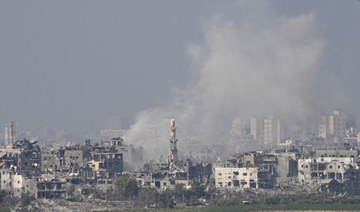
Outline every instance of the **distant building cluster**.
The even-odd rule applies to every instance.
[[[238,117],[233,120],[231,132],[231,144],[246,143],[250,145],[256,143],[258,144],[258,146],[264,145],[268,147],[276,146],[284,141],[286,137],[286,126],[284,122],[279,119],[273,117],[259,118],[261,117],[242,118]]]
[[[110,182],[116,177],[122,174],[124,170],[124,158],[141,160],[141,155],[134,151],[133,146],[123,144],[122,138],[113,138],[109,145],[90,144],[90,140],[86,140],[84,145],[69,146],[62,148],[55,152],[42,152],[37,144],[37,141],[21,140],[11,143],[0,149],[0,170],[1,190],[9,191],[15,196],[21,196],[21,194],[28,193],[37,198],[65,198],[66,194],[66,185],[74,183],[79,183],[102,184]]]
[[[218,188],[235,189],[256,188],[268,189],[287,183],[292,183],[292,185],[297,187],[320,185],[327,183],[333,180],[337,181],[341,183],[347,181],[356,180],[358,182],[360,174],[358,157],[359,153],[358,150],[317,150],[314,152],[302,152],[297,149],[292,149],[292,151],[286,151],[280,150],[269,152],[252,152],[236,155],[224,162],[218,163],[214,165],[214,170],[215,186]]]
[[[201,151],[185,154],[188,158],[184,161],[179,150],[176,134],[175,118],[170,120],[168,147],[168,156],[157,161],[149,161],[142,163],[143,148],[136,148],[132,145],[126,145],[121,137],[116,137],[106,142],[91,144],[90,140],[86,140],[84,145],[67,145],[52,151],[41,150],[37,141],[32,141],[25,139],[15,141],[14,137],[16,122],[11,122],[6,128],[5,137],[6,145],[0,148],[0,182],[1,190],[9,191],[14,196],[20,196],[26,192],[38,198],[65,198],[67,189],[73,184],[92,184],[105,191],[114,189],[114,179],[122,175],[126,175],[136,180],[139,186],[155,188],[161,191],[175,188],[177,184],[181,184],[186,188],[190,188],[193,182],[222,190],[263,189],[269,189],[289,186],[300,188],[318,189],[325,191],[331,189],[328,185],[335,182],[339,184],[360,181],[359,135],[356,126],[355,121],[340,110],[335,110],[328,116],[321,116],[317,133],[307,133],[301,140],[287,137],[287,127],[280,119],[272,118],[235,118],[231,129],[232,142],[258,143],[262,147],[255,151],[238,151],[225,160],[220,160],[220,155],[215,154],[221,149],[221,145],[204,146]],[[109,120],[110,130],[116,130],[121,127],[121,123],[118,119]]]
[[[232,128],[230,132],[230,144],[237,148],[237,151],[241,151],[244,147],[251,150],[268,149],[273,149],[280,145],[285,145],[290,140],[299,140],[304,141],[309,140],[322,140],[339,142],[344,141],[356,143],[360,142],[360,134],[357,129],[357,121],[355,116],[351,114],[348,114],[339,109],[333,111],[328,115],[320,116],[319,121],[317,126],[302,126],[296,125],[288,126],[285,121],[275,117],[270,116],[266,117],[236,117],[232,123]]]

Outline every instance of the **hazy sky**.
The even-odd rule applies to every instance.
[[[202,64],[194,64],[193,46],[213,46],[203,44],[209,41],[209,25],[219,16],[235,25],[239,23],[251,23],[259,19],[268,19],[268,16],[292,20],[304,15],[306,24],[316,28],[311,35],[316,37],[314,43],[321,48],[321,56],[311,63],[311,68],[314,62],[319,70],[314,80],[319,82],[314,99],[320,98],[327,109],[342,107],[346,110],[359,113],[360,69],[360,2],[356,0],[339,1],[335,0],[308,0],[294,1],[284,0],[258,2],[253,5],[252,1],[211,1],[207,0],[191,1],[148,1],[98,1],[0,1],[0,127],[12,120],[17,120],[22,129],[32,130],[45,126],[55,129],[63,129],[76,133],[96,131],[105,127],[106,116],[118,115],[132,118],[139,111],[168,105],[172,101],[175,90],[182,90],[198,82],[199,72],[195,71]],[[242,29],[236,33],[247,32],[240,26],[235,26]],[[297,57],[292,59],[292,65],[296,64]],[[312,37],[306,35],[309,43]],[[261,8],[266,3],[266,9]]]

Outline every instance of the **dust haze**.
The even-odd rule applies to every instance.
[[[325,49],[325,43],[321,34],[321,27],[313,13],[309,13],[291,17],[274,15],[273,11],[266,5],[261,5],[261,13],[246,13],[248,7],[254,5],[240,5],[239,8],[242,13],[242,19],[234,21],[219,13],[204,26],[204,36],[201,42],[188,44],[186,51],[193,61],[190,68],[196,77],[183,88],[174,88],[173,97],[166,106],[145,110],[137,114],[135,123],[124,137],[127,142],[144,146],[148,158],[155,158],[162,154],[166,155],[168,146],[168,134],[169,118],[174,117],[177,121],[179,144],[194,139],[205,145],[218,144],[227,146],[232,120],[238,116],[265,116],[270,115],[278,117],[290,123],[304,122],[317,115],[324,106],[319,90],[325,90],[318,85],[319,81],[327,80],[332,77],[323,75],[322,64],[322,59]],[[183,151],[189,151],[188,147],[184,147]]]

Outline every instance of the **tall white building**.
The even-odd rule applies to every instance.
[[[334,110],[331,116],[330,117],[330,121],[332,128],[330,128],[330,132],[336,137],[343,137],[345,136],[346,128],[345,123],[346,125],[346,115],[340,110]]]
[[[319,137],[324,138],[326,138],[329,132],[329,127],[328,122],[329,124],[328,117],[329,116],[321,116],[319,122]]]
[[[237,139],[244,139],[248,137],[249,134],[250,136],[250,120],[247,118],[243,118],[237,117],[233,120],[232,125],[231,134],[232,138]]]
[[[253,137],[253,139],[263,142],[264,140],[264,119],[255,117],[252,117],[250,120],[250,132]]]
[[[283,123],[278,119],[270,118],[265,118],[264,121],[264,144],[267,145],[277,145],[284,141],[285,137],[285,127]]]
[[[340,110],[334,110],[331,115],[327,116],[321,116],[319,122],[319,137],[325,138],[338,137],[345,137],[346,131],[346,117],[345,113]]]
[[[15,129],[17,124],[16,121],[12,121],[8,123],[5,128],[4,133],[4,137],[5,145],[8,145],[14,142],[16,139],[15,134],[16,136],[16,129]]]
[[[273,117],[264,118],[252,117],[250,120],[250,134],[252,135],[253,139],[257,140],[266,145],[276,145],[281,143],[285,140],[286,136],[286,129],[285,125],[281,120],[273,118]]]

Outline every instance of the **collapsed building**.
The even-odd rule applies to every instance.
[[[289,178],[297,176],[297,166],[296,153],[292,152],[262,153],[264,152],[252,152],[243,154],[233,155],[230,159],[223,163],[218,163],[214,166],[215,178],[215,186],[219,188],[239,188],[237,189],[246,188],[270,188]]]
[[[354,179],[357,166],[352,159],[348,158],[318,158],[314,159],[310,158],[308,159],[299,159],[299,168],[298,166],[299,172],[299,181],[306,185],[307,184],[321,183],[322,180],[335,179],[340,182],[344,182],[346,180]]]
[[[92,145],[89,140],[85,140],[85,145],[78,145],[65,147],[54,153],[44,153],[42,160],[42,169],[44,173],[51,173],[58,176],[66,177],[68,181],[75,182],[87,182],[92,183],[102,178],[112,178],[123,173],[123,154],[116,149],[114,145],[109,146],[99,145],[98,144]]]
[[[134,145],[130,144],[126,144],[124,143],[122,138],[120,137],[115,137],[117,138],[112,138],[110,142],[111,147],[115,149],[116,152],[124,154],[123,155],[123,170],[126,171],[131,171],[138,167],[142,165],[143,161],[143,151],[142,147],[135,147]]]
[[[299,181],[305,185],[310,184],[321,183],[325,182],[329,180],[336,180],[341,183],[346,181],[355,179],[359,168],[357,159],[358,155],[358,150],[317,150],[316,153],[316,157],[308,158],[303,158],[299,159],[298,164],[299,176],[298,174]]]
[[[115,145],[107,146],[91,145],[90,140],[86,140],[84,145],[69,146],[58,150],[57,152],[41,152],[40,148],[37,144],[37,141],[30,141],[24,139],[12,143],[0,149],[0,185],[1,189],[9,192],[14,196],[20,196],[25,193],[29,193],[36,198],[65,198],[66,194],[66,183],[96,183],[105,179],[112,179],[123,172],[123,154],[119,148],[125,149],[120,142],[110,142]]]
[[[316,150],[312,153],[295,151],[291,152],[286,151],[262,152],[252,152],[234,155],[225,162],[220,162],[214,165],[214,170],[215,186],[218,188],[235,189],[255,188],[253,189],[264,188],[264,189],[282,186],[291,182],[292,186],[318,188],[322,191],[323,190],[329,191],[328,185],[336,185],[340,189],[342,184],[346,185],[352,182],[359,180],[360,174],[359,169],[358,150],[350,149],[332,149],[328,150],[325,149],[321,150]]]
[[[41,197],[64,197],[65,195],[64,182],[57,181],[57,182],[51,180],[49,181],[45,178],[42,177],[41,156],[40,146],[36,145],[37,141],[31,141],[24,139],[9,144],[4,148],[0,148],[0,172],[1,190],[11,192],[13,196],[20,196],[25,193],[28,193],[36,198]]]
[[[217,188],[259,188],[258,177],[259,177],[258,172],[259,171],[257,167],[240,167],[242,168],[234,167],[215,167],[214,170],[215,180],[215,184]]]

